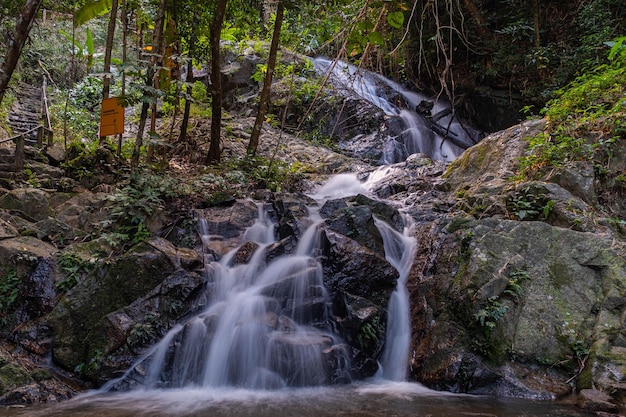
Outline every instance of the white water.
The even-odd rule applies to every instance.
[[[315,252],[317,243],[316,223],[302,236],[295,255],[279,257],[266,265],[265,251],[274,241],[274,225],[269,220],[264,210],[260,208],[258,219],[244,234],[244,242],[255,242],[257,247],[247,263],[235,264],[237,249],[224,256],[220,262],[213,262],[206,266],[210,270],[209,283],[213,292],[207,308],[182,326],[175,327],[155,348],[146,380],[154,387],[180,388],[193,386],[206,387],[236,386],[257,389],[273,389],[289,386],[312,386],[330,383],[328,360],[330,350],[335,359],[347,365],[349,361],[341,340],[328,330],[328,298],[324,287],[321,266],[311,254]],[[199,228],[210,236],[205,226]],[[171,352],[172,343],[177,347]]]
[[[327,73],[332,70],[333,80],[347,90],[353,92],[382,110],[387,115],[391,117],[397,117],[401,119],[405,130],[397,136],[389,138],[383,145],[383,152],[379,164],[391,164],[403,161],[410,155],[418,152],[426,154],[435,160],[452,161],[462,153],[464,149],[455,145],[438,133],[434,132],[424,117],[417,114],[414,110],[423,101],[433,102],[432,116],[451,108],[450,104],[445,100],[438,97],[432,98],[420,93],[408,90],[399,84],[382,76],[356,67],[341,61],[335,62],[326,58],[316,58],[313,62],[319,72]],[[446,131],[457,137],[459,141],[469,146],[476,142],[478,133],[463,125],[452,113],[437,120],[438,124]],[[406,103],[406,107],[395,105],[398,96],[402,97]]]
[[[414,258],[416,246],[416,242],[412,235],[412,227],[406,227],[402,235],[386,223],[376,219],[376,224],[383,238],[386,259],[399,271],[397,287],[391,296],[389,303],[385,347],[381,360],[381,376],[385,379],[396,381],[406,381],[409,353],[411,329],[408,291],[406,287],[407,280]]]

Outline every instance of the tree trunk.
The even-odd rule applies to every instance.
[[[109,98],[110,93],[111,73],[110,71],[111,67],[111,60],[114,36],[115,32],[118,6],[118,0],[112,0],[112,4],[110,14],[108,25],[104,61],[103,93],[102,94],[103,100]],[[106,136],[100,136],[100,144],[103,144],[106,139]]]
[[[473,19],[476,24],[476,29],[479,34],[486,40],[492,39],[492,35],[487,26],[485,20],[481,11],[476,5],[473,0],[464,0],[465,7],[469,12]]]
[[[4,61],[0,69],[0,104],[1,104],[18,61],[23,47],[27,39],[34,22],[38,10],[44,0],[27,0],[16,21],[15,30],[9,43],[8,49],[6,53]]]
[[[129,24],[128,13],[127,0],[122,0],[122,25],[123,29],[122,50],[122,62],[126,63],[128,58],[127,56],[128,50],[128,36],[127,36]],[[125,72],[122,73],[121,88],[121,94],[124,98],[126,94],[126,76]],[[123,134],[119,134],[118,139],[118,143],[117,147],[116,154],[119,158],[121,155],[122,146],[123,138]]]
[[[196,33],[195,29],[199,24],[199,17],[197,11],[194,14],[193,25],[189,43],[189,52],[188,50],[189,59],[187,66],[186,82],[187,86],[187,97],[185,101],[185,105],[183,118],[181,124],[179,139],[179,142],[184,143],[187,139],[187,132],[190,113],[192,85],[194,81],[193,72],[193,57],[195,50]]]
[[[248,155],[255,155],[257,150],[258,144],[263,122],[265,118],[265,114],[269,103],[272,79],[275,67],[278,49],[284,9],[284,5],[282,0],[280,0],[277,6],[275,24],[270,49],[267,67],[267,71],[265,75],[264,82],[259,104],[259,108],[248,146],[247,151]]]
[[[157,64],[156,51],[161,51],[161,45],[165,14],[165,7],[168,0],[160,0],[155,27],[153,39],[153,48],[151,58],[146,72],[145,87],[151,87],[154,82],[155,69]],[[148,109],[150,105],[149,101],[144,98],[142,105],[137,135],[131,161],[131,171],[134,171],[138,166],[141,149],[143,142],[143,136],[147,119]]]
[[[206,159],[206,164],[214,164],[219,163],[221,154],[220,146],[222,105],[221,61],[220,52],[221,31],[226,9],[227,0],[218,0],[212,23],[210,32],[211,60],[212,111],[210,147]]]

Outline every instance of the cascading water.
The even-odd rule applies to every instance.
[[[273,389],[288,386],[311,386],[349,380],[347,368],[349,359],[342,342],[329,328],[329,301],[324,286],[321,266],[313,255],[316,249],[316,222],[304,233],[294,254],[277,258],[266,264],[266,251],[274,241],[274,224],[269,221],[265,212],[260,207],[258,220],[244,233],[244,241],[252,246],[253,253],[245,264],[235,262],[240,250],[233,250],[217,262],[207,265],[210,271],[211,301],[204,311],[181,326],[175,327],[155,348],[146,380],[154,387],[185,387],[194,386],[209,387],[236,386],[257,389]],[[208,237],[207,229],[201,225],[200,230]],[[331,370],[330,362],[336,363]]]
[[[341,61],[335,61],[324,58],[316,58],[313,62],[318,71],[324,73],[331,72],[334,82],[349,91],[353,92],[382,110],[387,116],[400,118],[405,129],[399,135],[391,137],[383,144],[382,154],[379,164],[391,164],[403,161],[410,155],[418,152],[426,154],[435,160],[452,161],[467,148],[475,144],[479,139],[479,133],[460,121],[445,100],[439,99],[434,100],[422,94],[407,90],[399,84],[382,76],[356,67]],[[428,108],[419,115],[415,110],[423,108],[425,102]]]
[[[182,324],[176,326],[130,370],[144,368],[141,385],[154,388],[218,387],[242,387],[252,389],[275,389],[290,386],[315,386],[350,382],[350,348],[334,331],[330,298],[324,285],[322,266],[319,259],[321,226],[323,222],[315,209],[311,209],[312,215],[301,223],[311,225],[302,233],[294,252],[276,257],[267,255],[278,243],[274,237],[275,225],[269,220],[266,211],[259,204],[258,219],[244,232],[242,245],[226,254],[217,262],[208,257],[205,265],[209,299],[203,311]],[[383,240],[387,261],[399,271],[398,286],[390,301],[385,349],[381,359],[379,377],[392,380],[405,380],[407,365],[409,336],[408,301],[405,284],[413,255],[414,241],[408,228],[403,235],[384,222],[375,220]],[[337,175],[311,196],[320,202],[367,193],[370,184],[361,182],[352,174]],[[199,229],[206,247],[212,237],[205,221],[200,218]],[[104,389],[115,387],[115,381]]]
[[[381,370],[379,374],[382,378],[394,381],[405,381],[407,373],[407,361],[409,356],[410,336],[411,332],[410,321],[409,299],[406,286],[408,275],[412,265],[416,247],[416,242],[412,235],[412,227],[405,227],[403,235],[384,222],[376,219],[376,224],[383,237],[386,258],[399,272],[397,287],[389,301],[385,349],[381,359]]]

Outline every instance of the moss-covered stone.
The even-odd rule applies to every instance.
[[[148,243],[139,243],[125,254],[102,265],[91,273],[82,281],[65,295],[50,315],[50,321],[55,333],[55,341],[53,351],[54,360],[70,371],[86,364],[95,364],[98,360],[97,356],[105,354],[109,336],[95,331],[107,314],[130,304],[138,298],[146,295],[176,269],[168,255]]]
[[[0,395],[5,392],[20,386],[24,385],[30,381],[30,377],[25,370],[17,365],[8,363],[0,368]]]

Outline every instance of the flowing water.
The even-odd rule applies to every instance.
[[[318,71],[325,74],[330,73],[335,84],[341,86],[346,90],[355,93],[383,111],[387,116],[400,118],[405,130],[397,135],[388,137],[383,146],[380,164],[391,164],[403,161],[410,155],[416,153],[424,153],[436,160],[452,161],[466,149],[480,140],[480,133],[465,123],[456,115],[448,102],[440,97],[432,97],[406,89],[398,83],[380,75],[364,70],[342,61],[335,61],[325,58],[316,58],[313,62]],[[415,111],[425,103],[433,107],[419,113]]]
[[[320,266],[317,260],[319,217],[313,209],[309,228],[304,232],[294,253],[265,262],[265,250],[274,244],[274,227],[260,205],[258,219],[245,233],[245,241],[254,243],[255,249],[245,264],[236,262],[237,250],[226,255],[218,262],[208,262],[211,271],[212,299],[201,314],[174,328],[121,379],[131,378],[135,367],[145,369],[141,388],[125,392],[114,392],[115,381],[102,390],[84,394],[63,403],[0,410],[0,417],[106,416],[111,417],[139,416],[310,417],[341,416],[478,416],[585,416],[570,404],[460,395],[432,391],[419,384],[403,382],[406,378],[410,328],[408,298],[405,285],[416,245],[409,225],[402,234],[380,220],[375,221],[383,238],[386,258],[399,272],[398,286],[389,303],[386,349],[382,355],[379,374],[371,380],[328,386],[329,379],[337,377],[337,370],[347,370],[336,381],[349,382],[347,371],[349,358],[340,338],[334,334],[328,318],[331,314]],[[320,201],[366,192],[380,177],[372,174],[369,182],[361,183],[352,173],[335,177],[312,196]],[[300,308],[305,297],[316,300],[314,312]],[[328,351],[337,362],[332,376],[327,365]],[[211,238],[210,231],[201,224],[200,229],[205,242]],[[285,297],[294,301],[276,314]]]
[[[205,388],[138,391],[112,394],[94,393],[82,395],[62,404],[0,410],[0,417],[231,417],[412,417],[449,417],[456,416],[479,417],[592,417],[575,409],[571,404],[462,395],[455,395],[431,391],[418,384],[391,382],[353,384],[344,386],[289,389],[275,391]]]
[[[186,322],[176,326],[120,379],[109,383],[101,390],[84,394],[64,403],[21,408],[0,409],[0,416],[75,416],[197,416],[254,417],[397,416],[586,416],[568,403],[491,398],[435,392],[418,384],[405,382],[410,342],[409,298],[405,286],[416,246],[409,220],[402,234],[379,219],[375,222],[383,238],[385,257],[399,272],[398,284],[389,301],[386,341],[377,376],[370,381],[352,381],[349,371],[350,356],[340,336],[334,333],[330,300],[324,286],[322,269],[319,260],[319,232],[322,222],[314,208],[293,254],[268,259],[267,254],[276,244],[274,226],[260,204],[258,219],[243,235],[245,245],[225,255],[218,261],[208,260],[206,265],[210,299],[204,311]],[[404,138],[391,138],[381,162],[393,163],[415,152],[427,153],[437,159],[453,159],[460,152],[413,112],[393,106],[380,92],[381,84],[401,92],[410,107],[415,107],[424,97],[401,89],[398,85],[372,74],[357,78],[354,67],[342,66],[337,75],[357,84],[351,87],[389,114],[405,120]],[[367,182],[359,182],[354,174],[337,175],[310,196],[320,202],[367,192],[390,168],[382,168],[370,175]],[[203,242],[208,243],[213,237],[202,220],[199,227]],[[463,129],[457,120],[441,118],[450,128]],[[438,111],[444,105],[436,101],[434,109]],[[125,392],[116,391],[133,386],[138,388]]]

